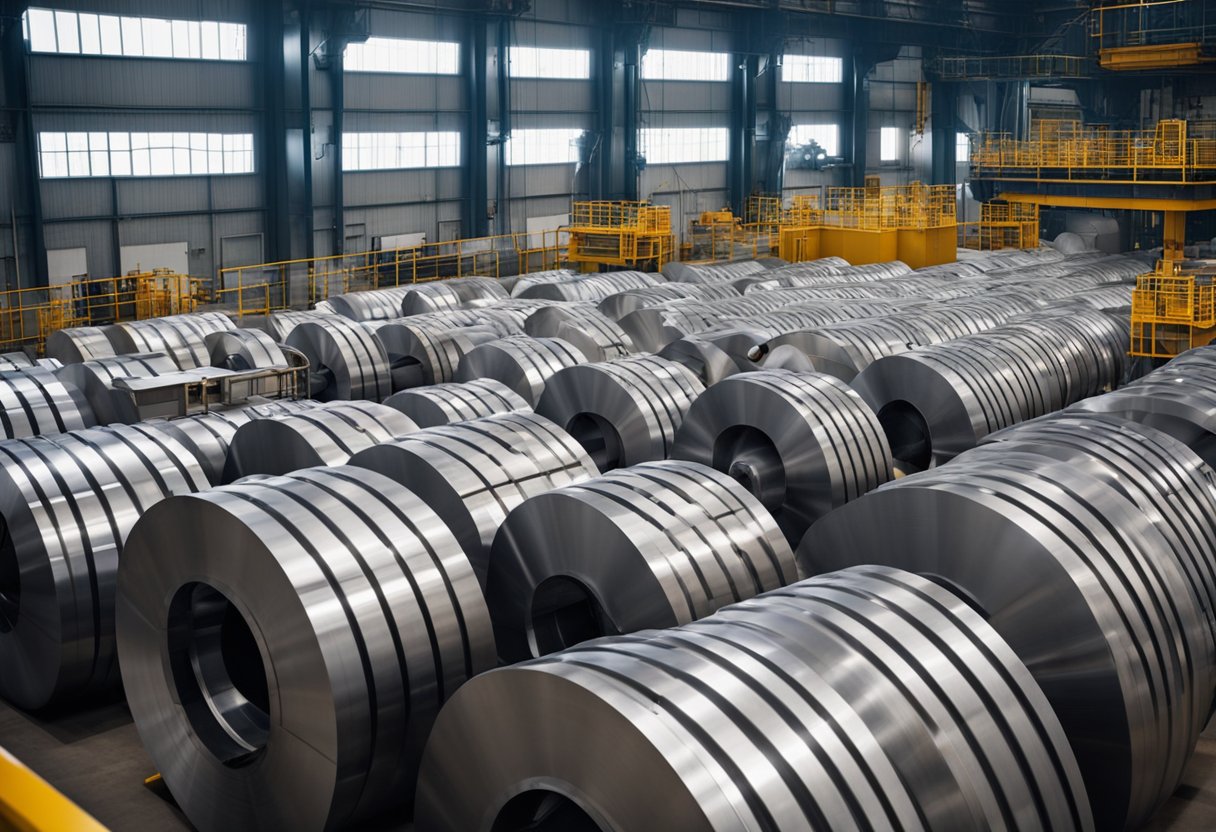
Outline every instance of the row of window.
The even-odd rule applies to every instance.
[[[254,172],[252,134],[111,132],[43,132],[38,135],[41,177],[171,176],[241,174]],[[343,134],[343,170],[356,171],[457,167],[461,160],[461,133],[457,131],[353,132]],[[673,164],[726,161],[729,156],[729,131],[725,128],[644,128],[639,131],[639,148],[649,164]],[[515,166],[575,163],[579,160],[579,143],[584,131],[574,128],[515,130],[505,144],[506,163]],[[839,127],[835,124],[802,124],[792,127],[787,142],[793,147],[815,142],[828,156],[839,156]],[[896,127],[880,128],[880,160],[897,161],[901,158],[902,130]],[[967,159],[967,135],[959,133],[958,159]]]
[[[241,61],[247,59],[246,25],[236,23],[106,15],[32,8],[24,15],[25,35],[31,51],[49,53]],[[459,74],[459,43],[382,37],[370,37],[366,42],[347,45],[344,66],[350,72],[368,72],[452,75]],[[651,80],[727,81],[729,77],[728,53],[654,49],[643,54],[640,77]],[[519,46],[508,49],[509,73],[515,78],[589,79],[591,54],[588,50]],[[799,83],[839,83],[842,79],[842,58],[789,54],[783,58],[782,79]]]

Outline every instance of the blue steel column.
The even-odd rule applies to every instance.
[[[471,15],[468,19],[466,32],[461,51],[463,76],[465,83],[467,120],[462,151],[462,164],[465,197],[464,204],[463,232],[466,237],[488,236],[488,166],[487,162],[488,142],[487,36],[485,19],[479,15]]]

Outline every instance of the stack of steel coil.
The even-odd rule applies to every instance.
[[[630,357],[607,362],[583,364],[562,369],[550,378],[535,410],[560,425],[583,446],[602,471],[668,458],[678,429],[691,405],[706,390],[696,375],[681,364],[651,355]]]
[[[412,286],[398,286],[385,289],[358,291],[328,297],[325,302],[326,306],[324,311],[339,315],[350,320],[363,322],[396,318],[401,316],[402,299]]]
[[[921,330],[900,319],[871,318],[842,322],[812,329],[784,333],[763,344],[755,356],[767,367],[791,366],[784,356],[795,355],[805,358],[805,367],[851,382],[861,371],[880,358],[899,354],[926,344]]]
[[[352,828],[412,799],[422,748],[441,704],[467,679],[495,665],[492,632],[477,579],[453,534],[416,494],[371,471],[339,467],[252,480],[166,501],[146,514],[130,536],[118,579],[117,638],[129,706],[144,744],[181,810],[199,830]],[[173,557],[166,557],[165,540],[174,540]]]
[[[177,364],[165,353],[140,354],[119,355],[68,364],[56,371],[57,376],[82,391],[95,417],[98,424],[133,423],[141,418],[132,398],[126,392],[115,389],[115,381],[124,378],[149,378],[178,372]]]
[[[1200,499],[1196,482],[1180,493],[1150,493],[1181,478],[1179,464],[1149,480],[1145,459],[1166,457],[1172,452],[1146,433],[1139,435],[1148,455],[1131,462],[1129,444],[1105,429],[1090,430],[1096,441],[1076,453],[1043,428],[1033,428],[1020,440],[1018,430],[990,449],[965,454],[941,468],[890,483],[826,516],[812,527],[797,550],[800,564],[809,574],[861,563],[883,563],[923,574],[953,590],[979,610],[1021,657],[1046,693],[1076,752],[1101,829],[1137,828],[1174,789],[1211,709],[1216,680],[1213,664],[1213,632],[1205,608],[1211,576],[1210,548],[1197,566],[1185,541],[1196,530],[1175,523],[1183,514],[1211,527],[1210,497]],[[1157,517],[1165,501],[1178,500],[1178,509]],[[1136,485],[1126,480],[1128,470],[1138,470]],[[1204,550],[1210,527],[1194,545]],[[1031,443],[1053,446],[1028,452]]]
[[[469,382],[430,385],[401,391],[385,400],[383,404],[401,411],[421,428],[435,427],[509,412],[528,412],[532,409],[523,398],[499,381],[492,379],[479,379]]]
[[[204,489],[210,484],[193,453],[174,438],[152,427],[123,425],[0,443],[0,510],[4,531],[0,562],[0,695],[21,707],[35,709],[108,694],[118,685],[118,671],[114,649],[114,582],[124,539],[140,515],[166,496]],[[160,541],[162,556],[168,541],[180,540],[174,533]]]
[[[509,512],[530,497],[552,489],[584,481],[600,473],[581,447],[555,424],[533,413],[509,413],[433,428],[368,448],[351,457],[351,465],[375,470],[394,479],[424,498],[455,533],[483,585],[488,567],[490,547],[498,530]]]
[[[506,662],[542,655],[596,636],[676,625],[704,617],[720,607],[796,581],[797,570],[790,547],[769,514],[748,491],[730,477],[696,463],[667,461],[646,463],[531,497],[508,514],[491,547],[486,589],[500,655]]]
[[[391,368],[394,390],[399,390],[452,381],[463,356],[480,344],[497,339],[501,335],[488,327],[469,325],[463,321],[459,323],[427,316],[414,316],[370,323],[369,326],[386,353]]]
[[[580,350],[588,361],[605,361],[626,356],[634,352],[634,346],[628,334],[612,319],[592,307],[580,305],[549,305],[541,308],[531,314],[525,321],[525,332],[532,337],[556,337],[568,342]]]
[[[0,431],[3,437],[9,439],[61,433],[93,426],[97,421],[87,398],[79,387],[48,369],[31,366],[27,368],[0,371]]]
[[[825,375],[774,370],[740,374],[724,380],[705,392],[691,406],[676,436],[671,457],[703,463],[730,475],[751,492],[770,511],[792,546],[796,546],[810,525],[822,515],[892,479],[893,464],[890,449],[875,414],[856,393],[839,380]]]
[[[309,322],[316,322],[332,315],[334,313],[325,313],[319,310],[315,311],[283,310],[272,312],[267,321],[268,330],[277,342],[285,343],[292,330],[299,324]]]
[[[613,294],[600,301],[597,306],[600,312],[617,321],[637,309],[660,305],[673,300],[693,299],[709,301],[740,297],[740,292],[728,283],[693,284],[687,283],[669,283],[644,288],[627,290]]]
[[[733,358],[712,342],[696,335],[689,335],[670,342],[657,352],[659,357],[678,363],[693,372],[705,387],[711,386],[721,380],[740,371],[739,365]]]
[[[114,347],[102,327],[87,326],[56,330],[47,336],[45,346],[47,356],[58,359],[63,365],[116,355]]]
[[[280,346],[264,331],[252,329],[237,329],[208,334],[205,339],[205,345],[210,353],[211,365],[236,371],[242,371],[286,366],[288,361]]]
[[[251,474],[276,475],[316,466],[345,464],[352,455],[368,447],[417,430],[418,426],[400,411],[386,405],[369,402],[334,402],[326,406],[279,414],[252,420],[238,427],[230,442],[224,472],[224,482],[231,482]]]
[[[513,336],[482,344],[469,352],[460,363],[457,373],[457,381],[472,381],[483,377],[498,380],[522,397],[530,406],[536,406],[549,378],[563,368],[583,363],[585,359],[581,352],[565,341],[555,338],[535,338],[524,336]]]
[[[672,282],[691,283],[708,283],[729,281],[769,271],[769,267],[763,261],[751,259],[732,262],[708,264],[697,264],[674,261],[665,264],[662,271],[664,276]],[[778,261],[771,264],[777,267],[785,264]]]
[[[718,316],[698,305],[687,302],[676,302],[659,306],[639,308],[621,317],[618,322],[639,351],[657,352],[669,343],[691,334],[698,333],[710,328],[718,322]]]
[[[497,279],[483,277],[464,277],[439,280],[428,283],[410,285],[402,297],[400,305],[400,315],[406,316],[494,303],[509,297],[507,292]]]
[[[310,390],[312,396],[322,401],[360,399],[381,401],[393,392],[390,365],[384,348],[367,326],[342,317],[332,316],[317,320],[301,322],[295,325],[286,339],[287,345],[301,351],[309,360]]]
[[[542,659],[486,673],[464,686],[443,711],[427,744],[418,787],[416,822],[419,832],[463,832],[470,829],[657,830],[931,829],[1090,830],[1095,827],[1074,756],[1051,708],[1021,662],[979,614],[928,580],[896,570],[868,567],[837,572],[753,599],[677,629],[602,639]]]
[[[972,447],[986,434],[1049,412],[1093,394],[1121,380],[1127,346],[1127,328],[1099,312],[1077,312],[1066,317],[1043,317],[998,327],[983,333],[875,360],[852,381],[853,386],[877,413],[891,444],[894,456],[905,470],[919,470],[939,464]]]
[[[631,289],[653,286],[661,282],[660,278],[647,273],[632,271],[621,271],[577,276],[567,280],[532,284],[513,295],[518,298],[558,301],[590,301],[597,302],[613,294]]]
[[[208,334],[237,328],[234,321],[226,315],[216,312],[200,312],[136,321],[116,323],[106,328],[105,333],[119,354],[162,352],[173,358],[178,368],[184,370],[210,366],[210,355],[204,342]]]
[[[526,273],[516,276],[502,278],[502,284],[514,297],[530,286],[545,283],[558,282],[568,280],[576,276],[576,272],[570,269],[553,269]]]

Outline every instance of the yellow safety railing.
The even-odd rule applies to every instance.
[[[920,229],[952,226],[957,223],[956,191],[953,185],[928,185],[914,183],[906,185],[871,188],[825,188],[821,204],[817,195],[797,195],[785,221],[785,225],[807,225],[864,230]]]
[[[1180,273],[1178,264],[1161,261],[1155,272],[1139,276],[1132,297],[1131,324],[1131,355],[1150,357],[1171,357],[1195,346],[1209,343],[1216,329],[1216,291],[1212,275]]]
[[[104,826],[6,751],[0,748],[0,830],[19,832],[44,832],[48,830],[70,830],[74,832],[107,832]]]
[[[971,153],[971,175],[973,179],[1006,177],[1072,181],[1203,182],[1216,180],[1216,121],[1164,120],[1152,131],[1117,131],[1070,121],[1042,120],[1036,123],[1031,139],[1018,140],[1005,133],[982,133],[973,141]]]
[[[1040,230],[1039,207],[1033,204],[993,201],[981,204],[980,221],[960,223],[958,245],[963,248],[986,251],[1014,248],[1036,248],[1039,244]]]
[[[47,335],[56,330],[76,326],[96,326],[190,312],[208,300],[207,279],[157,271],[114,277],[82,280],[51,286],[0,291],[0,350],[11,350],[26,346],[41,346]]]
[[[313,304],[331,296],[353,291],[391,287],[452,277],[481,276],[498,278],[525,272],[560,268],[568,262],[569,232],[566,228],[423,244],[414,246],[305,259],[289,260],[220,269],[215,292],[216,301],[238,317]]]
[[[607,266],[659,270],[675,255],[675,237],[672,231],[670,206],[631,201],[578,201],[573,203],[568,243],[568,261],[586,270]]]

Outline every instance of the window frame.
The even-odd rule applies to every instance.
[[[809,84],[836,84],[843,83],[844,77],[843,58],[838,56],[822,55],[810,55],[798,53],[785,53],[782,58],[781,79],[782,83]],[[835,76],[828,78],[813,77],[819,74],[816,68],[817,61],[823,67],[823,62],[828,62],[835,67],[836,72],[828,74]],[[806,77],[788,78],[790,68],[802,63]]]
[[[730,145],[729,128],[723,127],[647,127],[639,129],[638,146],[646,160],[647,167],[663,165],[704,164],[718,164],[729,162],[730,154]],[[715,133],[721,139],[720,144],[723,153],[722,157],[692,159],[688,158],[671,159],[667,158],[653,159],[652,147],[655,140],[661,140],[668,150],[682,146],[687,147],[692,146],[694,142],[677,142],[673,145],[671,140],[678,138],[675,134],[680,133],[687,135],[692,131],[702,133],[701,145],[705,146],[706,134]],[[713,145],[718,146],[720,142],[714,139]]]
[[[232,63],[249,62],[249,24],[231,21],[203,20],[110,14],[96,12],[30,7],[23,16],[23,32],[27,54],[183,61],[198,60]],[[54,48],[46,48],[44,15],[49,15]],[[72,41],[61,42],[60,27],[72,30]],[[148,42],[155,43],[156,54],[148,54]],[[194,45],[177,37],[183,31],[186,39],[194,38]],[[180,42],[187,54],[174,54]],[[205,37],[214,32],[214,43],[205,43]],[[86,30],[90,37],[89,51],[85,51]],[[96,42],[90,41],[95,31]],[[148,33],[149,26],[156,31]]]
[[[717,52],[700,50],[648,49],[642,57],[639,69],[639,77],[641,81],[700,83],[721,83],[728,82],[730,78],[730,54],[725,52]],[[714,63],[721,62],[721,77],[703,77],[696,75],[667,75],[667,55],[692,56],[699,56],[707,59],[712,58]],[[662,70],[647,70],[648,65],[652,67],[661,66]],[[657,65],[655,56],[663,56]],[[672,69],[678,71],[678,66]]]
[[[883,164],[898,164],[902,162],[903,156],[901,145],[903,138],[902,128],[895,126],[885,126],[880,128],[879,145],[879,161]],[[893,155],[887,155],[887,135],[893,136]]]
[[[431,130],[427,131],[351,131],[342,133],[342,173],[353,173],[414,170],[441,170],[461,167],[463,137],[461,131]],[[417,153],[420,149],[422,154],[422,164],[405,164],[407,155]],[[430,152],[437,154],[435,162],[430,164]],[[444,142],[444,137],[451,137],[450,143]],[[391,158],[392,162],[380,162]]]
[[[39,179],[165,178],[253,175],[257,173],[253,133],[213,133],[191,132],[155,133],[143,131],[41,131],[36,135]],[[199,156],[194,146],[200,144],[205,155]],[[194,171],[196,160],[203,169]],[[211,167],[217,161],[218,170]],[[179,166],[187,169],[179,173]]]

